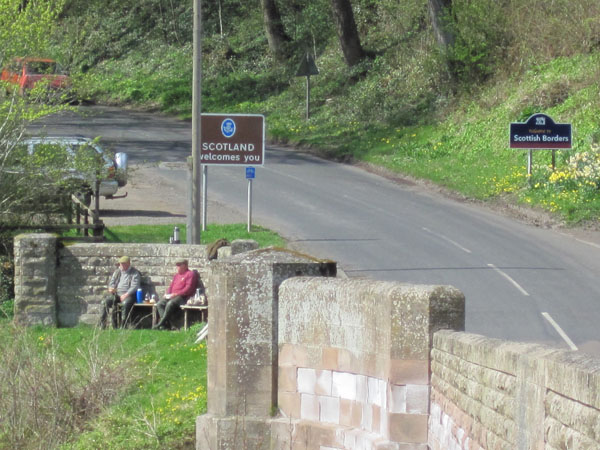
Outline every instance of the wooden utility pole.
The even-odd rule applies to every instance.
[[[191,195],[191,214],[188,214],[188,223],[187,242],[190,244],[200,245],[201,241],[201,193],[200,189],[201,173],[201,159],[200,155],[201,139],[201,32],[201,0],[194,0],[193,46],[193,79],[192,126],[192,166],[191,187],[190,191]]]

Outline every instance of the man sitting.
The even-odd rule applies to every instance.
[[[198,280],[197,273],[189,269],[187,259],[180,259],[176,261],[176,272],[164,298],[159,301],[156,305],[160,320],[153,328],[160,328],[165,329],[170,326],[170,319],[175,311],[180,309],[195,292]]]
[[[122,303],[122,327],[126,327],[130,312],[136,300],[136,292],[140,285],[140,272],[132,266],[129,256],[122,256],[118,261],[117,268],[112,275],[108,285],[108,296],[103,299],[100,323],[101,328],[105,328],[110,309],[116,307],[117,303]],[[113,327],[116,328],[116,315],[113,313],[112,318]]]

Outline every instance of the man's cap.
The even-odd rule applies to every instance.
[[[128,256],[123,256],[119,258],[118,262],[121,263],[130,263],[130,257]]]
[[[188,265],[188,260],[183,258],[180,258],[175,261],[175,265]]]

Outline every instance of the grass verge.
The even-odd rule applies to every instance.
[[[107,449],[193,449],[195,445],[195,418],[206,411],[206,343],[194,344],[199,324],[186,331],[165,332],[148,330],[109,330],[100,332],[94,327],[86,326],[64,329],[37,327],[26,329],[15,327],[7,319],[0,319],[1,367],[4,392],[0,399],[3,414],[0,418],[0,449],[18,448]],[[28,363],[15,364],[20,360]]]
[[[177,226],[180,231],[180,239],[182,243],[186,242],[186,224],[175,224],[173,225],[145,225],[123,226],[114,226],[106,229],[105,233],[105,237],[108,242],[127,243],[168,243],[170,238],[173,234],[174,227]],[[209,224],[205,232],[201,232],[201,240],[202,244],[208,244],[222,238],[226,239],[230,242],[236,239],[252,239],[258,242],[260,247],[275,246],[285,246],[285,240],[277,234],[265,228],[257,226],[252,226],[250,234],[247,230],[247,224],[229,224],[223,225]]]

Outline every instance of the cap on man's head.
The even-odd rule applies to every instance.
[[[117,261],[121,264],[122,263],[130,263],[130,257],[128,256],[123,256]]]
[[[188,265],[188,260],[183,258],[182,258],[175,260],[175,265]]]

